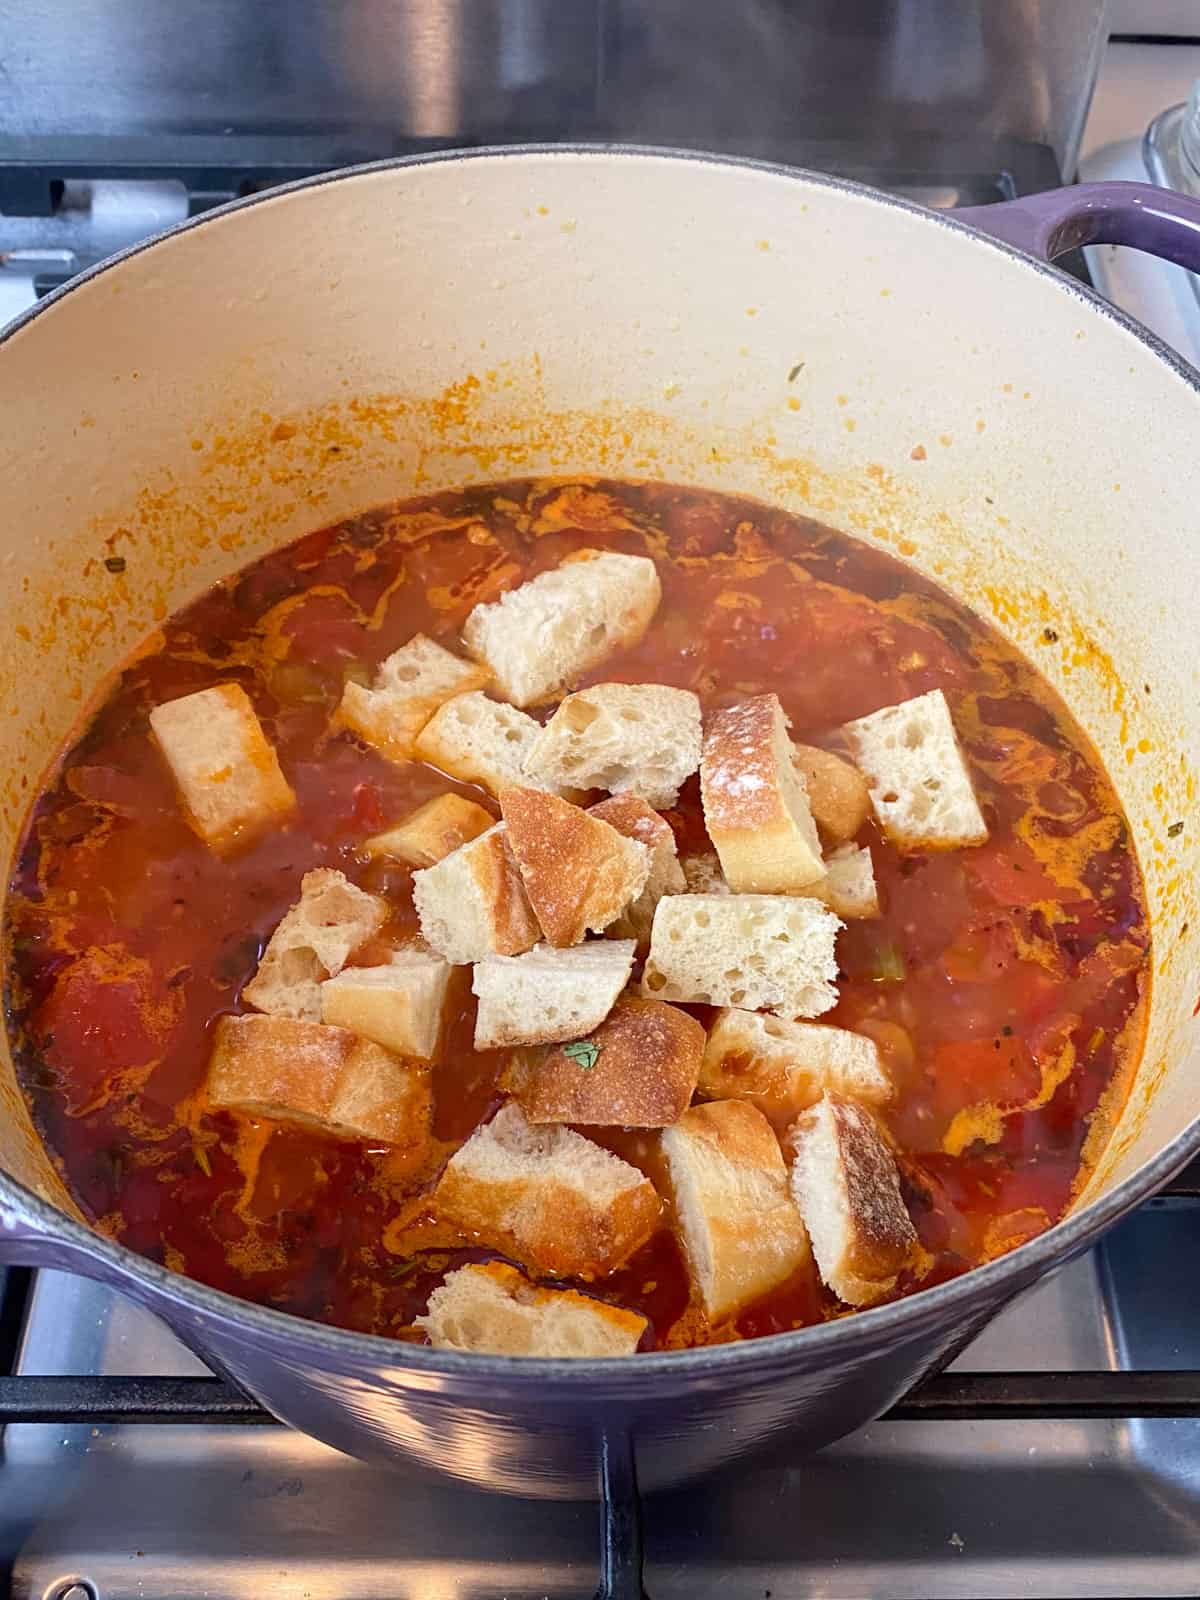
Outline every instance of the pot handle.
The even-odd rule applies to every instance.
[[[1066,187],[991,205],[953,210],[949,216],[1047,262],[1076,247],[1094,244],[1123,245],[1142,250],[1200,273],[1200,199],[1147,183],[1108,181]]]
[[[0,1267],[53,1267],[90,1276],[97,1276],[96,1263],[88,1250],[74,1241],[61,1237],[25,1211],[12,1197],[0,1195]]]

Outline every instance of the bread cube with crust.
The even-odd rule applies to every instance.
[[[649,1239],[658,1224],[662,1204],[652,1184],[634,1167],[565,1126],[531,1126],[516,1103],[509,1103],[474,1133],[449,1161],[434,1192],[436,1212],[470,1235],[527,1266],[560,1276],[588,1279],[609,1275]]]
[[[801,1115],[788,1135],[796,1153],[791,1172],[792,1192],[811,1237],[813,1250],[822,1279],[843,1302],[858,1307],[870,1306],[894,1291],[899,1274],[912,1261],[919,1241],[902,1197],[896,1160],[871,1111],[851,1099],[828,1091]]]
[[[514,956],[533,947],[542,932],[529,902],[503,823],[499,823],[432,866],[413,873],[413,898],[425,942],[452,965],[480,961],[491,954]]]
[[[217,1021],[207,1080],[207,1095],[211,1105],[252,1117],[307,1127],[341,1140],[376,1143],[424,1152],[430,1141],[432,1106],[430,1070],[424,1063],[402,1058],[349,1031],[287,1016],[224,1016]]]
[[[869,848],[847,844],[830,851],[825,860],[825,874],[803,890],[805,896],[818,899],[843,920],[869,920],[881,915],[872,857]]]
[[[684,1246],[695,1289],[711,1323],[730,1318],[783,1283],[810,1260],[809,1246],[804,1225],[788,1188],[787,1170],[775,1135],[761,1111],[739,1101],[730,1100],[693,1107],[661,1135]]]
[[[513,1266],[497,1261],[482,1264],[468,1264],[450,1273],[430,1295],[426,1314],[417,1317],[414,1324],[425,1331],[433,1348],[541,1358],[595,1358],[625,1356],[634,1353],[647,1325],[647,1318],[573,1290],[537,1286]]]
[[[630,978],[634,954],[633,941],[601,940],[560,950],[543,944],[515,957],[491,955],[474,966],[473,988],[478,1000],[474,1040],[476,1050],[577,1039],[600,1026]]]
[[[394,952],[386,965],[348,968],[321,984],[321,1021],[350,1030],[392,1052],[422,1060],[434,1060],[438,1055],[443,1013],[451,969],[444,959],[427,949],[411,946]]]
[[[696,1020],[678,1008],[656,1001],[625,997],[616,1001],[606,1018],[584,1038],[575,1037],[571,1043],[518,1052],[506,1072],[505,1083],[531,1122],[652,1128],[672,1125],[686,1111],[696,1087],[705,1043],[704,1030]]]
[[[463,640],[470,653],[488,666],[503,694],[514,706],[526,707],[551,701],[618,650],[632,647],[642,638],[661,600],[661,585],[653,561],[647,558],[586,548],[493,602],[475,606],[464,625]]]
[[[674,806],[682,784],[699,766],[701,745],[700,701],[692,691],[656,684],[601,683],[566,696],[534,741],[525,759],[525,771],[548,784],[637,796],[655,808]]]
[[[898,848],[905,851],[948,850],[983,843],[989,835],[944,693],[938,689],[848,723],[844,731],[867,778],[872,806],[885,835]]]
[[[871,813],[867,781],[857,767],[843,757],[819,747],[795,744],[793,748],[795,764],[804,779],[809,806],[821,836],[834,844],[844,844],[854,839]]]
[[[426,802],[397,824],[365,840],[361,847],[367,855],[387,857],[406,862],[418,868],[430,867],[464,844],[474,839],[495,825],[495,817],[481,806],[453,792],[446,792]]]
[[[480,691],[452,698],[437,710],[415,741],[416,757],[463,782],[478,784],[498,796],[505,787],[516,784],[541,787],[524,772],[524,760],[540,730],[538,723],[516,707],[491,699]]]
[[[424,635],[419,633],[381,662],[371,688],[348,680],[336,717],[337,724],[349,728],[391,761],[402,762],[413,758],[416,739],[438,708],[452,698],[484,687],[490,680],[490,673],[476,662],[463,660]]]
[[[642,843],[650,853],[648,878],[642,892],[605,930],[609,938],[634,938],[642,955],[648,948],[653,918],[658,902],[664,895],[683,893],[688,888],[678,856],[674,833],[669,823],[641,799],[633,795],[625,794],[612,797],[589,808],[588,814],[607,823],[624,836]]]
[[[795,763],[786,720],[777,695],[766,693],[712,714],[706,727],[701,768],[701,790],[706,827],[720,859],[724,874],[733,893],[783,894],[799,892],[824,874],[821,850],[803,779]]]
[[[531,904],[548,942],[560,948],[580,943],[588,932],[602,933],[643,893],[650,872],[650,854],[647,847],[565,800],[528,787],[512,787],[501,791],[500,804],[510,843]]]
[[[261,958],[255,976],[244,988],[242,998],[258,1010],[274,1015],[318,1021],[321,1016],[320,984],[340,972],[352,954],[381,929],[389,911],[386,902],[352,884],[339,870],[322,868],[305,873],[301,883],[301,896],[276,927]]]
[[[874,1039],[845,1029],[808,1022],[790,1021],[732,1007],[720,1010],[708,1033],[699,1081],[700,1094],[710,1100],[733,1098],[754,1104],[778,1127],[785,1126],[829,1089],[865,1103],[878,1104],[891,1098],[892,1086]]]
[[[295,810],[295,795],[282,774],[275,751],[267,739],[249,697],[240,685],[226,682],[156,706],[149,717],[153,738],[172,772],[189,826],[214,851],[224,854],[249,841],[270,826],[282,823]]]
[[[830,1009],[837,1002],[835,941],[841,922],[817,900],[796,895],[671,895],[658,902],[642,983],[643,995],[673,1002],[737,1006],[793,1018],[814,1017]]]

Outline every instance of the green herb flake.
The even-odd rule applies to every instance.
[[[589,1071],[594,1068],[598,1059],[601,1047],[591,1040],[584,1040],[565,1044],[562,1048],[562,1053],[577,1064],[582,1070]]]
[[[1181,819],[1170,825],[1167,830],[1168,837],[1173,839],[1179,836],[1183,833],[1185,824]]]
[[[105,558],[104,565],[109,572],[115,574],[120,574],[125,572],[127,565],[126,558],[116,555]]]
[[[787,380],[789,384],[793,383],[797,377],[807,364],[803,361],[799,361],[790,368],[787,376]]]

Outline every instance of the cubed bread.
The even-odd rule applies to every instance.
[[[759,1110],[739,1101],[730,1100],[693,1107],[662,1134],[662,1148],[668,1165],[676,1213],[694,1287],[711,1323],[730,1318],[783,1283],[810,1260],[806,1230],[789,1190],[787,1172],[775,1134]]]
[[[871,807],[867,781],[857,767],[843,757],[818,747],[797,744],[793,746],[795,763],[804,779],[809,806],[821,836],[835,844],[842,844],[854,839],[870,814]]]
[[[570,1289],[551,1289],[535,1285],[511,1265],[495,1261],[484,1264],[468,1264],[452,1272],[430,1295],[426,1313],[414,1319],[434,1348],[507,1355],[552,1358],[596,1358],[632,1355],[648,1325],[646,1318]]]
[[[854,1306],[869,1306],[893,1292],[900,1272],[912,1260],[918,1240],[901,1195],[897,1163],[871,1112],[851,1099],[829,1092],[801,1115],[788,1136],[796,1152],[791,1175],[792,1192],[811,1237],[813,1250],[822,1279],[841,1301]]]
[[[580,943],[588,932],[601,933],[644,892],[650,871],[649,848],[564,799],[532,788],[515,786],[501,791],[500,807],[528,897],[548,942],[560,948]]]
[[[401,1058],[346,1030],[285,1016],[224,1016],[217,1021],[206,1092],[211,1106],[234,1110],[251,1117],[309,1127],[335,1138],[414,1148],[426,1147],[430,1138],[432,1103],[430,1069],[423,1063]]]
[[[701,747],[700,701],[692,691],[655,684],[602,683],[566,696],[535,739],[525,760],[525,771],[548,785],[638,795],[652,807],[666,808],[675,804],[681,785],[699,766]]]
[[[661,1203],[653,1185],[633,1166],[564,1126],[532,1126],[515,1103],[509,1102],[465,1143],[448,1162],[433,1196],[437,1213],[480,1241],[526,1265],[557,1275],[586,1279],[610,1274],[647,1241],[658,1225]]]
[[[389,911],[385,901],[354,886],[339,870],[322,868],[305,873],[301,883],[301,897],[278,924],[263,953],[256,974],[243,990],[243,999],[261,1012],[313,1021],[321,1019],[320,985],[325,979],[340,972],[352,954],[381,929]]]
[[[513,956],[532,948],[542,933],[525,892],[518,866],[510,849],[505,824],[499,823],[428,868],[413,873],[413,898],[425,942],[452,965],[479,961],[492,954]]]
[[[686,1111],[697,1083],[705,1042],[704,1028],[688,1014],[662,1002],[628,998],[616,1000],[606,1018],[584,1038],[575,1037],[571,1044],[518,1052],[508,1070],[505,1082],[531,1122],[655,1128],[670,1126]]]
[[[655,914],[650,951],[643,973],[642,992],[648,997],[677,1002],[737,1006],[755,1010],[769,1010],[788,1018],[814,1017],[831,1008],[837,1002],[835,940],[841,923],[824,905],[812,898],[763,895],[717,895],[667,896],[660,901]]]
[[[477,605],[466,620],[462,637],[470,653],[488,666],[506,699],[523,708],[553,700],[618,650],[634,646],[644,634],[661,600],[661,585],[653,561],[647,558],[589,549],[580,551],[556,568],[543,573],[492,603]]]
[[[681,855],[680,864],[686,886],[685,892],[691,894],[713,894],[728,895],[732,893],[721,869],[720,861],[714,852],[700,852]]]
[[[634,795],[624,794],[607,799],[589,808],[589,814],[606,822],[624,836],[641,842],[650,852],[649,871],[645,887],[637,898],[606,930],[608,937],[634,938],[642,955],[648,948],[654,912],[663,895],[686,892],[687,884],[678,858],[674,832],[669,824],[643,800]]]
[[[394,826],[365,840],[361,847],[367,855],[394,858],[420,868],[430,867],[461,846],[476,838],[495,824],[495,818],[481,806],[449,791],[426,802]]]
[[[515,957],[492,955],[474,965],[473,988],[478,1000],[474,1040],[476,1050],[523,1044],[575,1040],[599,1027],[630,978],[634,955],[634,941],[602,940],[561,950],[543,944]]]
[[[540,730],[539,723],[515,707],[492,699],[481,692],[472,692],[446,702],[434,714],[415,741],[416,756],[461,781],[478,784],[497,795],[507,786],[518,784],[538,786],[523,770],[524,760]]]
[[[423,1060],[433,1060],[437,1057],[445,999],[451,970],[445,960],[429,950],[411,947],[394,952],[388,964],[370,967],[346,968],[320,986],[322,1022],[351,1030],[393,1052]]]
[[[476,662],[463,660],[420,633],[380,663],[373,685],[368,688],[352,681],[346,683],[335,721],[350,729],[392,761],[400,762],[413,759],[415,740],[438,708],[451,698],[481,689],[491,680],[488,671]]]
[[[946,850],[983,843],[988,834],[945,696],[940,689],[883,709],[845,725],[858,764],[867,778],[872,806],[887,838],[901,850],[920,851]]]
[[[708,1034],[699,1081],[700,1094],[708,1100],[737,1099],[755,1104],[777,1126],[786,1125],[828,1090],[875,1105],[888,1099],[893,1091],[874,1039],[848,1030],[814,1023],[790,1021],[736,1008],[720,1010]]]
[[[712,714],[706,727],[701,768],[701,790],[706,828],[719,857],[725,878],[734,893],[782,894],[798,892],[824,874],[822,855],[803,780],[794,761],[785,718],[777,695],[766,693]]]
[[[149,717],[152,734],[175,780],[189,826],[210,848],[224,853],[250,840],[271,825],[280,823],[295,810],[295,795],[282,774],[275,751],[267,739],[245,689],[227,682],[154,707]]]
[[[869,848],[846,844],[835,848],[825,859],[825,875],[805,888],[803,895],[819,899],[844,920],[872,919],[881,915],[872,859]]]

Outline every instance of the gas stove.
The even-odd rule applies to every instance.
[[[275,1423],[212,1375],[152,1317],[92,1282],[51,1271],[9,1273],[0,1305],[0,1593],[29,1600],[406,1596],[429,1600],[596,1596],[603,1600],[769,1600],[885,1596],[892,1600],[1183,1596],[1200,1594],[1200,1276],[1200,1173],[1193,1170],[1108,1237],[1009,1308],[947,1371],[881,1421],[816,1456],[798,1456],[782,1437],[767,1452],[684,1489],[642,1498],[617,1462],[594,1503],[516,1501],[483,1494],[415,1469],[379,1472]],[[355,160],[495,138],[495,130],[446,133],[432,99],[400,134],[362,128],[187,131],[141,126],[130,137],[105,127],[64,136],[14,134],[0,109],[0,323],[95,260],[227,198]],[[753,129],[723,146],[843,172],[933,205],[982,204],[1059,183],[1059,155],[1038,140],[942,141],[935,161],[920,138],[870,148],[843,137],[765,140]],[[1190,284],[1110,251],[1092,251],[1087,264],[1094,282],[1196,359],[1200,356],[1200,305]],[[1181,53],[1169,85],[1123,139],[1085,149],[1084,175],[1146,177],[1140,130],[1200,72],[1200,49]],[[535,108],[526,82],[516,137],[605,133],[603,122],[566,121],[561,105]],[[518,29],[501,53],[518,79],[534,43]],[[532,27],[541,5],[502,8]],[[400,3],[406,28],[417,28],[421,8]],[[584,94],[603,51],[574,88]],[[427,13],[458,13],[440,0]]]

